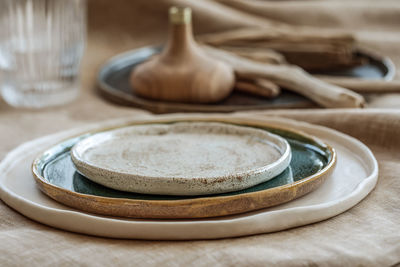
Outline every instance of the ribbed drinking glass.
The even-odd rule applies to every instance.
[[[76,97],[79,91],[79,79],[80,65],[85,46],[86,28],[86,0],[0,0],[0,85],[1,93],[5,101],[15,107],[45,107],[63,104],[72,100]]]

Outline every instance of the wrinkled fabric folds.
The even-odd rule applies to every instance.
[[[400,111],[400,97],[395,94],[370,97],[372,109],[358,110],[288,110],[248,112],[250,116],[280,116],[301,120],[334,128],[359,139],[371,148],[379,162],[380,174],[377,186],[363,201],[345,213],[323,222],[275,233],[238,238],[209,241],[160,242],[154,241],[118,240],[86,236],[54,229],[26,218],[0,202],[0,266],[7,266],[96,265],[135,266],[182,265],[217,266],[224,265],[265,266],[271,264],[290,266],[390,266],[400,262]],[[319,27],[323,30],[349,31],[355,34],[360,46],[366,46],[392,58],[395,63],[400,66],[400,2],[391,0],[381,1],[307,0],[291,1],[229,0],[210,1],[168,0],[153,1],[137,0],[89,0],[89,35],[82,73],[81,97],[67,106],[35,111],[13,109],[0,102],[0,158],[4,157],[8,151],[25,141],[59,131],[97,121],[124,116],[136,116],[146,111],[115,105],[101,98],[95,90],[95,79],[98,69],[104,61],[118,53],[141,46],[161,43],[165,40],[167,29],[167,9],[171,4],[190,5],[194,11],[194,26],[197,33],[213,32],[244,26],[293,24],[308,27]]]

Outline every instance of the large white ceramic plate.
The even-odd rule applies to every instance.
[[[110,188],[123,191],[149,194],[172,195],[198,195],[224,193],[245,189],[269,180],[283,172],[289,165],[291,158],[290,146],[286,140],[276,135],[263,130],[223,123],[207,122],[177,122],[179,123],[161,124],[135,125],[102,132],[86,138],[78,142],[71,150],[71,157],[78,171],[91,180]]]
[[[103,123],[38,139],[24,144],[10,152],[0,165],[0,197],[6,204],[28,217],[39,222],[58,228],[74,232],[107,237],[164,240],[209,239],[240,236],[272,232],[321,221],[339,214],[351,208],[364,198],[375,186],[378,176],[378,167],[377,162],[370,150],[359,141],[345,134],[323,127],[280,118],[257,119],[279,127],[290,127],[316,136],[330,144],[337,150],[337,166],[332,174],[321,187],[307,195],[291,202],[271,208],[234,216],[197,220],[152,220],[115,218],[84,213],[65,206],[54,201],[42,194],[36,186],[30,170],[30,164],[37,154],[53,144],[72,135],[81,133],[88,130],[123,124],[133,119],[121,120]],[[243,115],[236,115],[235,118],[245,121],[257,121]],[[195,116],[171,115],[162,118],[186,118]],[[206,116],[214,119],[222,116]]]

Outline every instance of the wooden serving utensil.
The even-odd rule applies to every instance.
[[[191,8],[183,8],[173,7],[169,9],[170,27],[170,32],[169,39],[163,52],[159,55],[153,57],[148,61],[134,68],[131,74],[130,81],[135,93],[143,97],[157,100],[170,101],[193,103],[208,103],[217,102],[227,97],[233,89],[235,81],[234,71],[231,66],[221,61],[216,60],[203,51],[196,43],[193,37],[191,21]]]
[[[210,55],[231,65],[234,69],[236,74],[239,79],[255,79],[263,78],[277,85],[302,95],[312,100],[316,103],[323,107],[332,108],[356,108],[365,106],[365,99],[360,95],[347,89],[327,83],[323,81],[313,77],[300,68],[292,65],[275,65],[256,62],[217,48],[206,46],[202,48]]]

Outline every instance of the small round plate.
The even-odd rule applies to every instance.
[[[149,46],[123,53],[112,58],[103,65],[98,73],[97,82],[100,92],[104,97],[119,104],[132,106],[142,108],[157,113],[182,112],[231,112],[245,110],[253,110],[291,108],[306,108],[317,107],[314,103],[301,95],[285,90],[276,98],[272,99],[268,99],[235,91],[226,99],[216,104],[192,104],[165,102],[146,99],[135,95],[129,83],[130,70],[160,51],[161,48],[156,46]],[[333,77],[342,77],[362,79],[381,80],[389,81],[394,77],[395,71],[394,65],[390,59],[382,56],[376,55],[368,51],[357,51],[354,55],[364,59],[368,62],[363,65],[354,67],[336,70],[320,72],[315,74]]]
[[[222,193],[236,191],[248,188],[267,181],[283,172],[289,165],[291,158],[290,146],[286,140],[278,136],[263,130],[229,124],[208,122],[181,122],[169,124],[156,124],[127,127],[95,134],[77,143],[71,151],[71,157],[78,171],[89,179],[100,184],[117,190],[147,194],[174,195],[201,195]]]
[[[289,166],[283,173],[271,180],[241,191],[205,196],[183,196],[151,195],[123,192],[111,189],[92,182],[81,175],[77,172],[71,160],[70,149],[78,142],[96,133],[91,133],[68,139],[50,148],[34,161],[32,168],[35,179],[40,189],[50,197],[68,206],[93,213],[123,217],[148,218],[203,218],[237,214],[252,211],[285,203],[311,192],[321,185],[333,170],[336,160],[336,153],[334,149],[315,138],[299,132],[266,124],[250,123],[248,119],[244,120],[226,119],[200,119],[174,118],[130,123],[121,127],[154,123],[171,123],[185,121],[214,121],[241,125],[270,131],[286,139],[291,146],[292,158]]]

